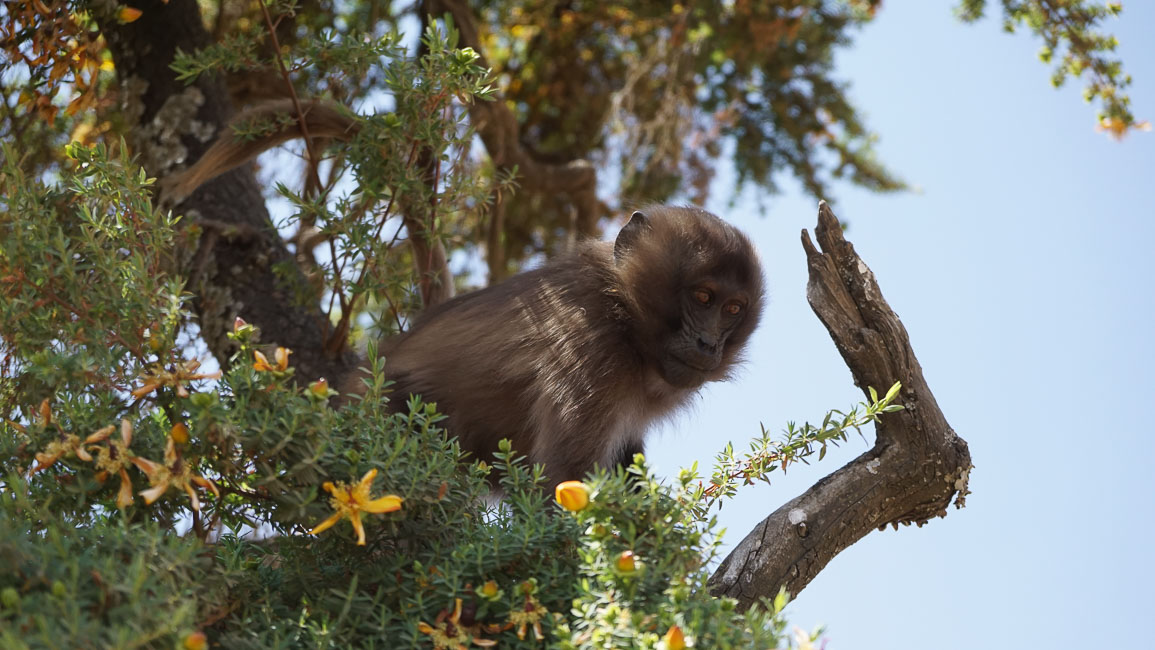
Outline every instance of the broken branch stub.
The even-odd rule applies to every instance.
[[[708,581],[713,595],[735,597],[744,610],[762,597],[774,597],[782,586],[795,597],[833,557],[873,530],[900,523],[921,525],[934,516],[944,516],[952,500],[958,508],[964,505],[971,462],[967,444],[950,428],[925,380],[902,323],[884,299],[872,272],[844,238],[839,222],[828,205],[820,201],[816,236],[822,251],[815,248],[806,229],[801,232],[809,269],[807,301],[828,330],[857,384],[869,398],[869,386],[883,392],[897,381],[903,384],[896,402],[905,406],[904,410],[884,415],[877,425],[874,447],[764,518],[728,555]]]

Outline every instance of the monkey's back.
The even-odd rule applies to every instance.
[[[546,465],[552,482],[577,478],[597,464],[608,465],[620,448],[641,436],[650,420],[674,407],[684,396],[684,391],[673,392],[657,378],[647,377],[637,346],[631,343],[630,319],[615,296],[612,244],[593,241],[535,271],[525,272],[499,285],[463,295],[428,312],[407,332],[384,345],[385,376],[394,381],[395,405],[412,393],[436,404],[447,417],[446,427],[474,457],[488,460],[502,438],[510,438],[516,451]]]

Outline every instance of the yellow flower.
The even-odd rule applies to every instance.
[[[76,435],[66,434],[60,439],[49,444],[41,451],[35,454],[36,464],[28,469],[27,474],[30,476],[55,464],[59,459],[74,453],[81,448],[82,442]]]
[[[200,511],[200,502],[193,485],[210,490],[214,495],[219,497],[219,491],[211,480],[194,474],[176,449],[174,440],[170,437],[166,445],[164,465],[136,456],[131,459],[136,466],[147,474],[152,487],[139,493],[145,500],[146,504],[151,504],[161,497],[171,486],[182,489],[188,494],[194,510]]]
[[[793,629],[794,635],[795,647],[799,650],[814,650],[813,636],[797,626]]]
[[[1127,134],[1129,130],[1144,131],[1151,131],[1152,127],[1149,121],[1135,121],[1129,124],[1122,119],[1109,117],[1101,117],[1096,128],[1097,131],[1107,133],[1116,140],[1122,140]]]
[[[276,365],[270,364],[266,356],[258,350],[253,351],[255,361],[253,365],[254,370],[261,372],[284,372],[288,367],[288,358],[292,351],[283,347],[278,347],[274,354]]]
[[[588,506],[590,498],[590,488],[581,481],[565,481],[557,485],[555,489],[555,499],[566,509],[572,511],[579,511]]]
[[[198,373],[194,372],[201,366],[199,361],[191,360],[178,363],[173,370],[166,370],[158,364],[140,377],[143,385],[132,392],[132,397],[141,398],[163,386],[172,386],[180,397],[185,398],[189,396],[187,389],[183,386],[185,382],[202,379],[215,379],[221,377],[221,372],[207,373]]]
[[[370,491],[372,483],[377,473],[377,469],[371,469],[355,484],[325,482],[322,487],[332,495],[330,503],[336,512],[330,517],[311,530],[309,534],[317,534],[331,527],[344,517],[349,517],[355,531],[358,545],[365,545],[365,535],[361,520],[361,512],[378,513],[386,513],[401,509],[402,498],[395,495],[389,495],[370,500]]]
[[[337,391],[332,390],[325,378],[319,378],[318,380],[309,384],[307,388],[306,397],[321,402],[327,401],[330,398],[338,394]]]

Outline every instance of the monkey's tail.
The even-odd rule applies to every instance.
[[[267,150],[302,136],[305,129],[311,138],[329,138],[347,141],[356,135],[358,128],[356,121],[341,107],[331,102],[320,100],[302,100],[300,116],[291,99],[278,99],[256,105],[238,114],[222,132],[214,143],[196,163],[182,171],[168,175],[159,184],[160,204],[171,206],[177,204],[206,182],[251,160]],[[244,123],[249,124],[269,121],[279,125],[275,130],[252,139],[243,139],[233,133],[231,126]]]

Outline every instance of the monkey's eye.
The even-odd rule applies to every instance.
[[[698,289],[694,291],[694,298],[700,303],[704,305],[708,305],[712,301],[713,297],[710,291],[703,289]]]
[[[742,303],[732,302],[727,304],[724,308],[726,313],[732,316],[736,316],[740,314],[743,309]]]

